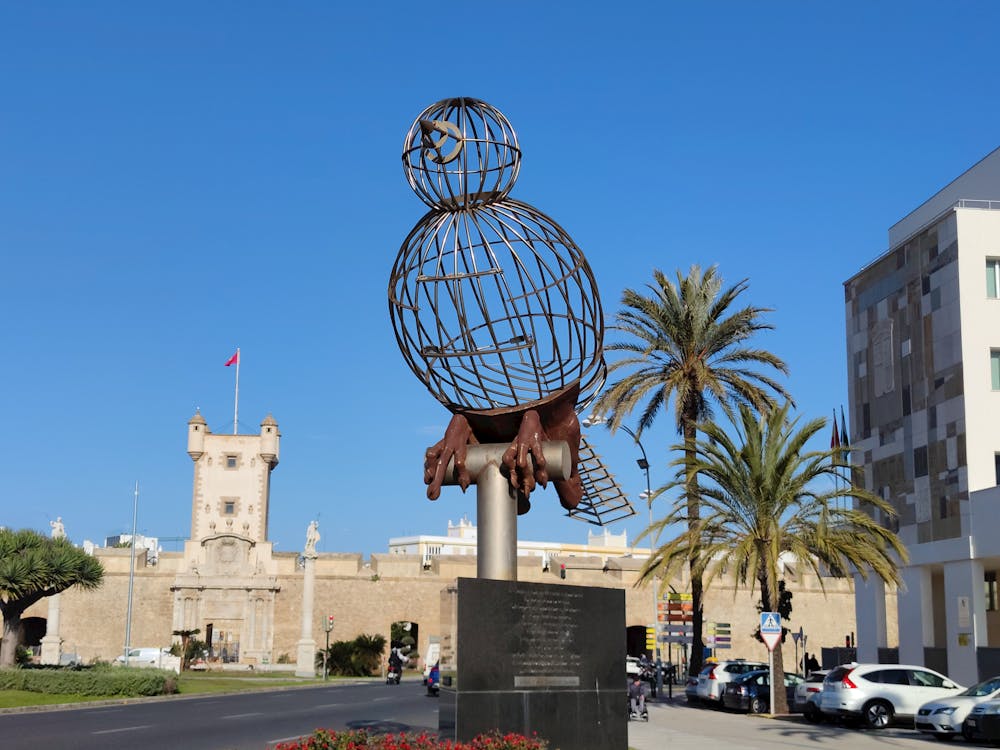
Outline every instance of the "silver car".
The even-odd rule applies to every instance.
[[[824,679],[830,670],[814,670],[808,674],[804,681],[795,686],[794,703],[790,707],[792,711],[803,713],[806,719],[812,722],[822,721],[823,716],[818,704],[819,698],[823,688]]]
[[[915,728],[923,732],[930,733],[940,739],[950,739],[961,733],[968,740],[974,739],[970,728],[964,728],[965,720],[976,706],[990,700],[1000,698],[1000,677],[994,677],[953,696],[928,702],[919,708],[915,721]]]
[[[699,700],[721,706],[725,685],[736,677],[750,672],[768,668],[768,665],[760,662],[735,659],[706,664],[699,674],[697,679],[696,696]]]
[[[820,708],[825,715],[860,718],[872,729],[882,729],[898,718],[915,717],[920,707],[931,700],[953,696],[965,689],[944,676],[923,666],[888,664],[852,664],[836,667],[826,676],[820,699]]]

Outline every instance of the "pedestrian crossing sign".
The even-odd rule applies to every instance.
[[[760,622],[760,633],[762,638],[770,651],[773,651],[775,647],[781,638],[782,630],[780,614],[775,612],[762,612]]]

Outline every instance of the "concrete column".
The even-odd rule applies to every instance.
[[[502,457],[509,446],[505,444],[488,444],[468,447],[465,466],[473,483],[477,485],[477,577],[513,581],[517,579],[517,500],[516,493],[505,474],[501,471]],[[542,447],[550,480],[565,480],[572,472],[568,443],[564,441],[544,441]],[[446,470],[444,485],[457,485],[453,460]]]
[[[60,593],[49,597],[48,606],[48,613],[46,627],[46,634],[41,640],[41,663],[58,665],[60,661],[62,640],[60,636]]]
[[[257,649],[256,605],[253,589],[247,590],[247,599],[245,605],[245,611],[244,634],[240,637],[243,641],[240,646],[241,656],[241,661],[243,661],[243,654],[248,654]]]
[[[878,662],[878,649],[886,647],[887,641],[885,595],[885,586],[883,581],[873,574],[869,574],[868,581],[864,580],[859,574],[854,574],[857,661],[862,662]],[[845,635],[849,634],[845,628]]]
[[[315,664],[316,643],[312,636],[316,558],[307,556],[304,561],[302,609],[302,617],[300,639],[297,645],[297,651],[296,676],[312,677],[316,675]]]
[[[986,622],[984,582],[984,567],[980,560],[962,560],[944,564],[945,614],[944,612],[947,640],[948,676],[959,684],[972,685],[979,681],[977,657],[977,647],[988,645]]]
[[[933,595],[930,567],[921,566],[910,566],[900,570],[903,583],[897,597],[899,644],[899,658],[901,663],[910,664],[924,664],[924,648],[934,646],[934,618]]]

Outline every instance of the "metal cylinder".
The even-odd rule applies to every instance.
[[[502,475],[497,463],[488,463],[477,475],[477,578],[515,581],[517,577],[517,501],[516,494],[506,477]]]
[[[465,465],[477,490],[477,577],[498,580],[517,580],[517,494],[503,470],[501,460],[509,444],[488,444],[468,447]],[[541,445],[550,481],[566,479],[572,471],[569,447],[565,441],[544,441]],[[456,485],[453,460],[446,470],[445,485]]]

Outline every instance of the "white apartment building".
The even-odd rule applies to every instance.
[[[546,570],[551,557],[571,557],[575,556],[600,557],[605,561],[610,557],[622,557],[629,556],[639,559],[649,558],[649,548],[629,548],[627,541],[627,532],[615,534],[605,529],[598,533],[588,532],[587,544],[570,544],[562,542],[553,542],[517,540],[517,556],[538,556],[540,567]],[[425,566],[430,566],[433,557],[453,555],[477,555],[477,528],[466,516],[455,524],[449,522],[446,536],[423,535],[389,538],[389,554],[419,555],[423,560]]]
[[[910,562],[901,570],[904,585],[898,593],[899,662],[932,666],[967,685],[1000,672],[1000,636],[996,573],[1000,566],[1000,362],[1000,148],[984,158],[889,229],[889,251],[845,282],[851,461],[863,475],[865,487],[890,501],[899,515],[890,521],[909,550]],[[878,649],[887,646],[884,586],[856,578],[858,661],[877,661]]]

